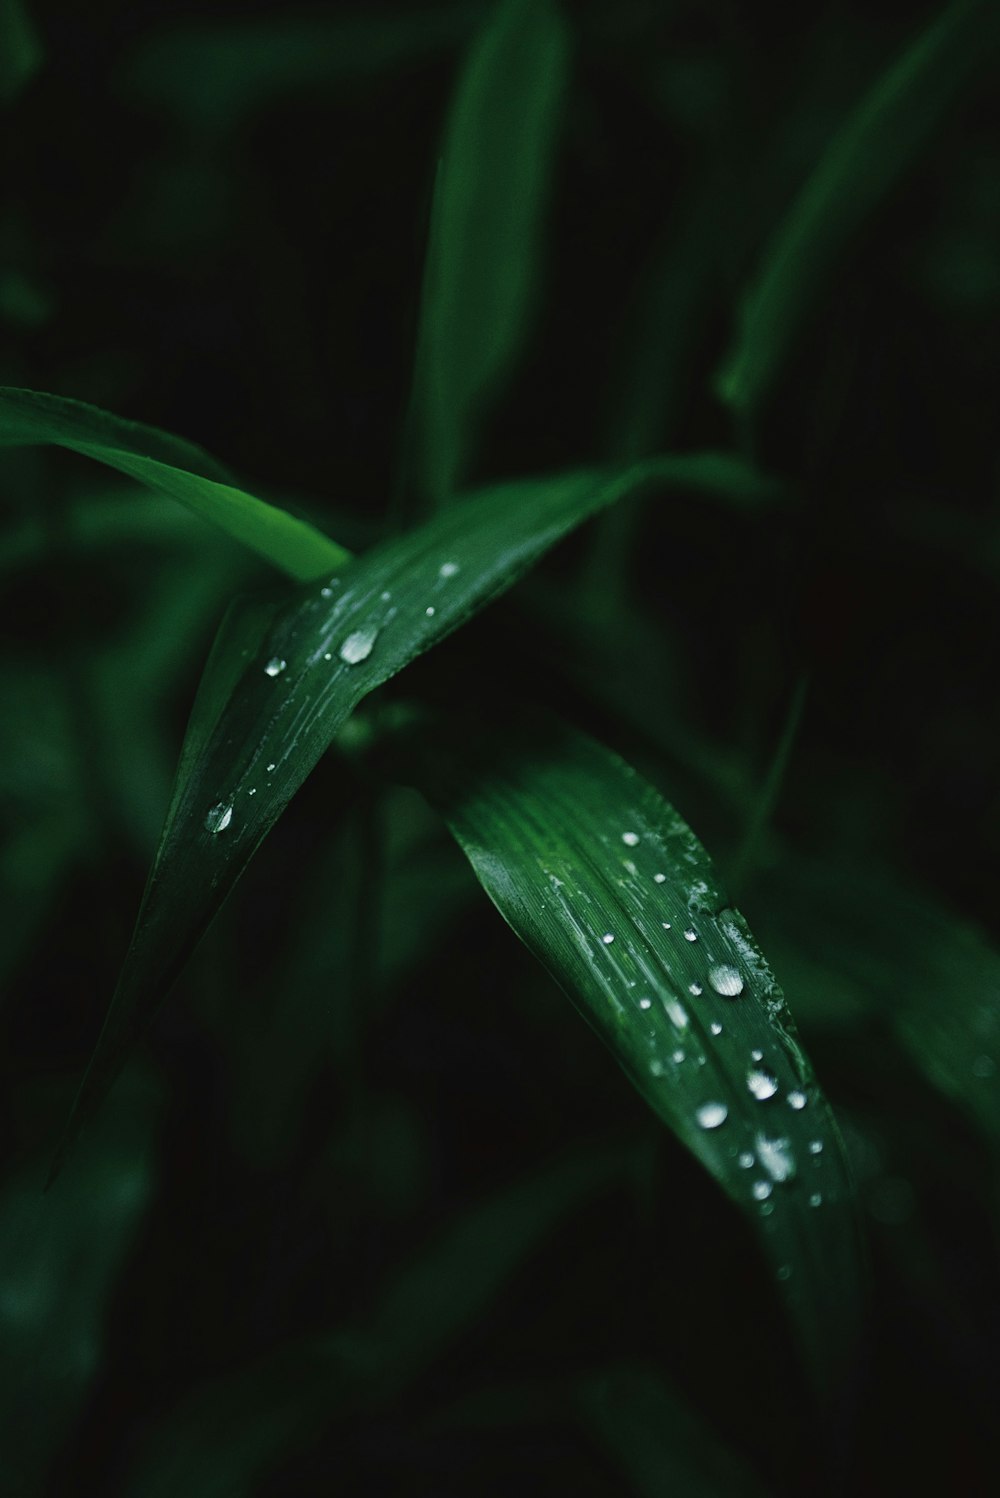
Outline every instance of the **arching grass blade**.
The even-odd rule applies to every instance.
[[[505,742],[473,740],[464,731],[433,737],[420,759],[419,785],[445,816],[488,895],[519,937],[535,953],[612,1051],[647,1102],[753,1223],[776,1275],[816,1381],[832,1393],[852,1349],[860,1312],[863,1275],[852,1187],[834,1119],[798,1041],[784,997],[739,912],[730,906],[704,849],[673,808],[627,764],[589,739],[556,725],[532,727]]]
[[[92,458],[184,504],[297,580],[306,581],[345,563],[350,554],[312,526],[236,487],[227,471],[198,447],[154,428],[118,418],[87,404],[39,392],[0,386],[0,446],[55,444]]]

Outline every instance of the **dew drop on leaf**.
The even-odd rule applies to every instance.
[[[601,941],[606,945],[611,945],[614,941],[614,934],[609,932],[604,934]]]
[[[711,1034],[717,1036],[723,1033],[723,1027],[718,1021],[713,1021],[710,1025]]]
[[[456,575],[459,570],[458,563],[449,561],[442,564],[439,570],[439,576],[443,579],[447,579]]]
[[[719,1127],[724,1124],[728,1116],[728,1110],[725,1104],[712,1101],[704,1103],[697,1108],[695,1116],[698,1124],[702,1129],[711,1130]]]
[[[689,985],[689,992],[695,997],[699,996],[704,992],[701,984],[695,981]]]
[[[270,677],[277,677],[286,669],[287,663],[283,658],[276,657],[272,657],[267,663],[264,668],[265,674]]]
[[[761,1201],[766,1200],[772,1193],[772,1185],[766,1181],[756,1181],[752,1187],[752,1194],[755,1199]]]
[[[639,999],[639,1007],[643,1010],[647,1010],[651,1008],[652,1000],[647,997]]]
[[[664,883],[666,879],[666,875],[662,873],[656,873],[653,877],[655,883],[660,884]]]
[[[679,1029],[686,1028],[689,1024],[689,1016],[680,1002],[674,999],[668,999],[663,1001],[665,1010],[672,1023]]]
[[[233,808],[232,804],[219,803],[213,806],[206,816],[204,825],[207,831],[215,835],[226,830],[232,821]]]
[[[787,1139],[770,1139],[762,1135],[757,1135],[755,1141],[758,1158],[761,1164],[773,1181],[782,1182],[791,1179],[795,1172],[795,1162]]]
[[[810,1142],[808,1147],[811,1154],[818,1155],[822,1152],[823,1146],[822,1141],[818,1140],[814,1140]]]
[[[692,943],[697,941],[697,933],[692,928],[688,928],[683,932],[685,940]]]
[[[750,1151],[742,1151],[738,1157],[738,1163],[741,1168],[746,1169],[752,1168],[755,1162],[755,1157]]]
[[[367,659],[371,653],[377,638],[378,630],[370,627],[350,633],[339,648],[339,656],[346,664],[357,664]]]
[[[432,605],[425,608],[425,615],[428,617],[432,617],[435,615],[436,611],[435,607]]]
[[[622,833],[621,837],[623,843],[630,847],[634,847],[638,845],[640,841],[639,835],[632,831],[627,831]]]
[[[787,1101],[790,1107],[797,1111],[801,1110],[806,1106],[807,1100],[806,1095],[799,1090],[794,1090],[788,1094]]]
[[[761,1102],[774,1096],[778,1089],[777,1078],[769,1071],[761,1067],[756,1067],[747,1074],[747,1086],[754,1097]]]
[[[711,986],[719,995],[732,998],[740,995],[744,989],[744,981],[738,970],[730,965],[719,965],[711,969],[709,973],[709,982]]]

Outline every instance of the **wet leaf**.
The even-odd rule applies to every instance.
[[[507,742],[476,742],[464,727],[432,738],[423,752],[418,782],[446,818],[488,895],[516,933],[543,963],[611,1050],[643,1097],[753,1223],[774,1271],[817,1381],[833,1389],[850,1353],[860,1314],[863,1278],[853,1192],[836,1123],[798,1041],[785,999],[739,912],[730,906],[705,850],[673,808],[629,766],[595,743],[558,726],[530,728]]]

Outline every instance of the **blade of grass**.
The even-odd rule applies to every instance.
[[[234,486],[227,471],[196,446],[151,427],[118,418],[87,404],[39,392],[0,386],[0,446],[57,445],[96,460],[180,502],[299,581],[310,580],[346,562],[350,554],[312,526]]]
[[[802,675],[794,688],[782,730],[764,782],[753,803],[741,845],[735,858],[729,880],[730,886],[737,894],[741,892],[749,872],[753,867],[761,839],[767,828],[775,809],[801,722],[808,688],[808,675]]]
[[[785,1000],[739,912],[730,906],[704,849],[674,810],[624,762],[593,742],[556,724],[531,726],[505,742],[456,729],[429,737],[419,755],[417,782],[446,819],[490,899],[606,1043],[646,1101],[754,1224],[775,1273],[818,1388],[835,1397],[857,1338],[864,1280],[852,1186],[836,1123],[798,1042]]]
[[[742,416],[761,405],[799,335],[822,284],[851,237],[902,177],[978,68],[986,64],[1000,38],[1000,11],[991,0],[955,0],[880,77],[838,131],[765,249],[758,275],[746,293],[735,343],[715,381],[718,395]]]
[[[460,482],[478,422],[524,343],[537,279],[546,196],[567,69],[568,37],[566,26],[552,0],[502,0],[472,46],[460,76],[446,126],[429,244],[416,373],[416,405],[420,414],[418,447],[423,495],[436,503],[449,499]]]
[[[652,479],[664,482],[673,471],[685,479],[700,454],[645,463],[618,473],[580,472],[495,486],[442,513],[422,528],[377,547],[344,571],[344,577],[240,605],[227,622],[204,677],[185,742],[172,801],[115,997],[56,1163],[85,1115],[93,1111],[250,858],[359,701],[516,581],[552,545],[591,514]]]

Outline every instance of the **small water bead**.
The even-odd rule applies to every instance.
[[[602,938],[602,941],[605,945],[609,945],[613,943],[615,939],[613,933],[605,933]]]
[[[791,1179],[795,1172],[795,1162],[787,1139],[770,1139],[762,1135],[757,1135],[755,1141],[759,1161],[773,1181],[782,1182]]]
[[[623,866],[628,873],[633,876],[637,875],[638,871],[637,867],[633,861],[627,859],[623,861]]]
[[[426,617],[432,617],[435,615],[436,611],[435,607],[432,605],[426,607],[425,612]]]
[[[270,677],[276,677],[286,669],[287,663],[285,659],[277,657],[273,657],[267,663],[264,668],[265,674]]]
[[[233,812],[233,804],[219,803],[213,806],[206,816],[204,825],[206,830],[214,835],[224,831],[230,826]]]
[[[640,841],[639,835],[632,831],[626,831],[621,834],[621,839],[623,843],[630,847],[634,847],[638,845]]]
[[[332,660],[332,652],[324,652],[324,660],[328,661]]]
[[[815,1192],[810,1195],[809,1200],[810,1207],[817,1208],[822,1204],[823,1198],[821,1193]]]
[[[763,1051],[759,1049],[753,1049],[751,1052],[751,1057],[755,1062],[759,1062],[763,1060]]]
[[[755,1157],[752,1152],[744,1151],[738,1155],[738,1163],[741,1168],[746,1169],[752,1168],[755,1162]]]
[[[380,595],[381,601],[386,602],[390,601],[392,596],[390,590],[384,590]]]
[[[753,1096],[760,1102],[772,1098],[778,1090],[778,1082],[773,1073],[761,1067],[757,1067],[748,1072],[746,1080],[748,1088]]]
[[[680,1002],[674,999],[665,999],[664,1008],[669,1018],[676,1028],[683,1029],[689,1025],[689,1016]]]
[[[753,1183],[752,1190],[752,1194],[755,1199],[762,1202],[771,1196],[773,1188],[770,1182],[761,1180]]]
[[[773,1213],[774,1207],[773,1201],[768,1200],[761,1205],[760,1214],[763,1216],[769,1216]]]
[[[320,589],[322,598],[329,598],[332,594],[332,588],[329,586],[325,586]]]
[[[338,652],[341,659],[348,664],[357,664],[367,659],[371,653],[376,641],[378,630],[370,627],[352,632],[343,642]]]
[[[689,984],[689,992],[694,996],[699,996],[704,992],[701,984],[696,981]]]
[[[809,1152],[814,1155],[819,1155],[823,1149],[822,1141],[818,1140],[812,1140],[808,1146]]]
[[[667,921],[662,921],[661,925],[664,930],[671,930],[671,923]]]
[[[725,1104],[717,1102],[706,1102],[698,1107],[695,1116],[700,1127],[706,1130],[710,1130],[720,1127],[728,1117],[728,1110]]]
[[[792,1272],[791,1266],[787,1265],[781,1265],[777,1270],[777,1276],[778,1280],[783,1282],[787,1281],[791,1278]]]
[[[456,575],[459,570],[458,563],[449,561],[442,564],[439,570],[439,576],[443,579],[448,579]]]
[[[249,796],[253,796],[257,794],[256,788],[251,788],[247,791]]]
[[[650,1010],[653,1001],[647,997],[639,999],[639,1006],[641,1010]]]
[[[723,1033],[723,1027],[718,1021],[710,1023],[710,1030],[713,1035],[717,1036]]]
[[[685,1054],[683,1050],[677,1049],[672,1054],[672,1059],[678,1066],[685,1060]]]
[[[691,928],[687,928],[683,934],[685,940],[692,943],[698,940],[697,933]]]
[[[654,883],[661,884],[666,881],[666,875],[662,873],[655,873],[653,876]]]
[[[796,1111],[800,1111],[806,1106],[807,1100],[806,1095],[799,1090],[794,1090],[788,1094],[787,1101],[789,1106]]]
[[[266,767],[266,772],[270,773],[274,771],[276,767],[276,762],[269,762]]]
[[[654,1076],[659,1077],[663,1075],[664,1069],[662,1063],[658,1060],[655,1059],[650,1062],[649,1071]]]
[[[732,998],[739,996],[744,991],[744,982],[742,976],[736,968],[730,965],[719,965],[711,969],[709,973],[709,982],[714,991],[721,996]]]

